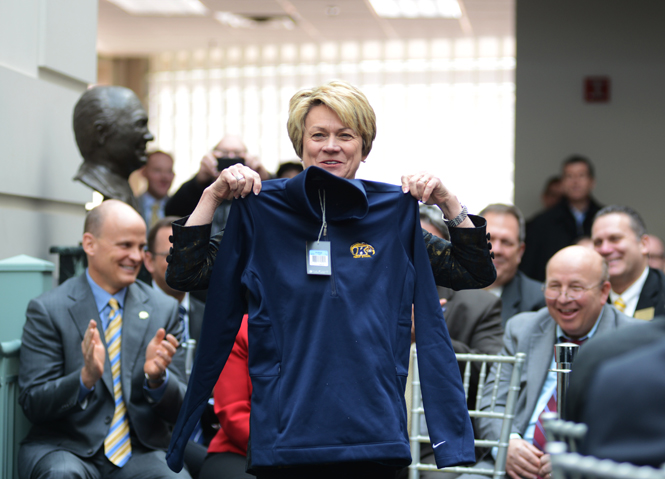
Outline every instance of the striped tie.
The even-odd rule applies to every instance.
[[[112,371],[115,403],[115,410],[110,430],[104,442],[105,454],[112,463],[119,467],[124,466],[131,456],[131,448],[129,424],[127,417],[125,403],[123,399],[120,371],[121,367],[121,341],[122,319],[119,309],[119,303],[112,297],[109,301],[111,309],[109,316],[110,321],[105,332],[105,338]]]
[[[620,296],[614,301],[613,305],[621,312],[625,312],[626,304]]]

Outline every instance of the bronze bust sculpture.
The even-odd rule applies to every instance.
[[[85,91],[75,106],[73,124],[77,144],[84,161],[74,179],[101,193],[105,199],[119,199],[138,210],[138,204],[128,183],[129,175],[135,170],[143,166],[146,161],[146,143],[154,139],[147,126],[147,114],[136,95],[127,88],[115,86],[98,86]]]

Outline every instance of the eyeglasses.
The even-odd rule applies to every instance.
[[[581,299],[584,294],[588,291],[593,289],[599,286],[604,283],[600,283],[590,287],[584,287],[576,285],[569,287],[564,291],[560,285],[543,285],[542,289],[546,298],[551,300],[555,300],[559,298],[562,293],[564,293],[566,298],[574,301]]]

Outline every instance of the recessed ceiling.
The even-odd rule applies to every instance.
[[[205,49],[218,46],[296,43],[335,41],[405,40],[416,39],[474,37],[514,37],[514,0],[459,0],[463,15],[461,19],[384,19],[377,16],[367,0],[200,0],[209,10],[209,15],[196,17],[165,17],[133,16],[106,0],[99,0],[98,53],[107,56],[144,56],[165,51]],[[214,18],[214,12],[227,12],[255,17],[290,16],[297,25],[291,30],[274,28],[268,24],[249,29],[238,29],[223,25]]]

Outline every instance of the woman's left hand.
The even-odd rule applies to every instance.
[[[440,179],[425,171],[410,175],[405,175],[401,177],[402,189],[404,193],[410,192],[415,198],[424,203],[430,205],[440,205],[444,204],[452,198],[455,198],[443,184]]]
[[[420,173],[401,176],[402,190],[405,194],[410,192],[413,197],[422,202],[429,205],[437,205],[447,219],[452,219],[457,217],[462,211],[463,207],[455,195],[450,192],[443,184],[439,178],[428,172],[418,172]],[[471,220],[467,217],[457,227],[468,228],[473,228],[474,226]]]

